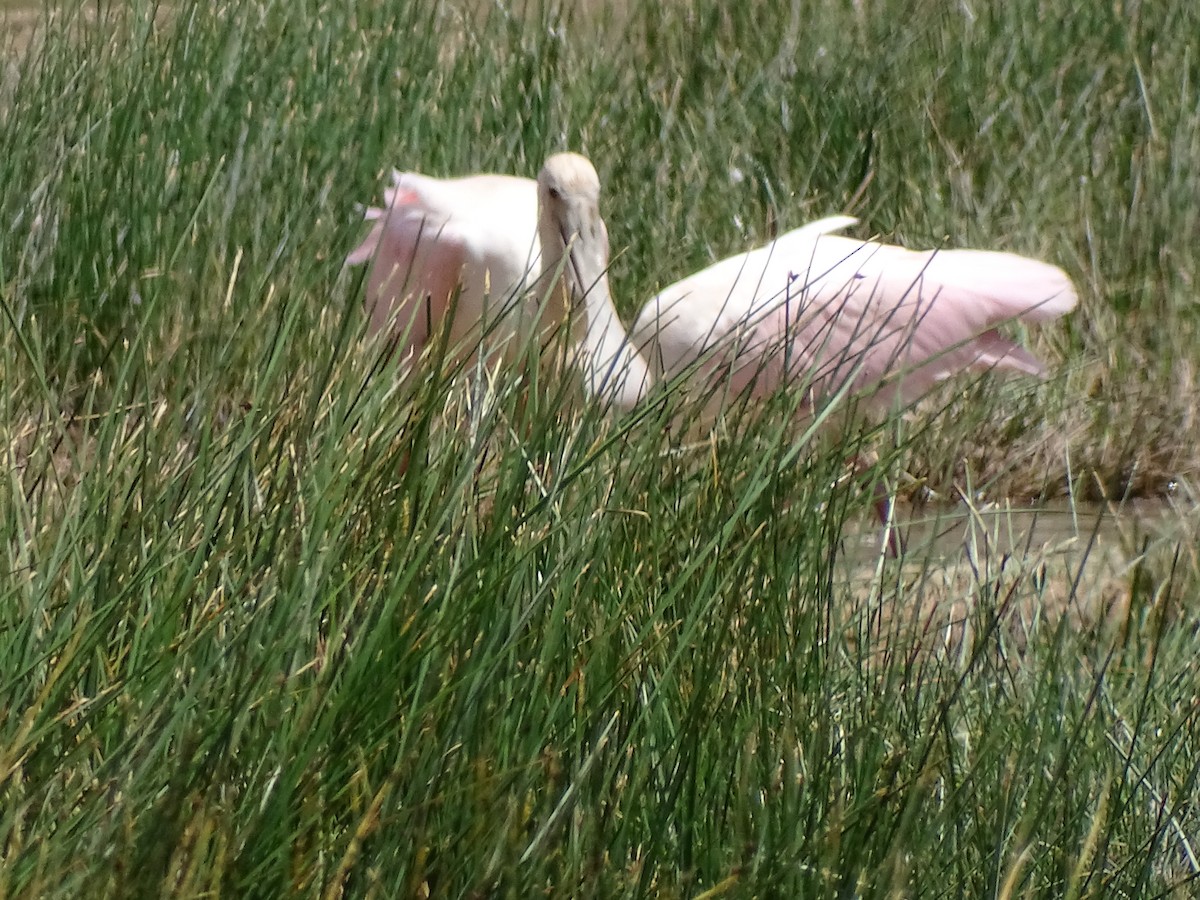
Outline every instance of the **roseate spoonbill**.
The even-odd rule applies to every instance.
[[[565,256],[562,275],[569,294],[586,312],[584,359],[588,391],[624,409],[636,405],[656,381],[689,372],[727,380],[726,394],[770,392],[797,378],[812,398],[827,396],[844,385],[861,392],[876,405],[915,400],[939,381],[965,370],[1003,369],[1044,377],[1044,366],[1034,355],[995,330],[1007,321],[1040,322],[1055,319],[1076,307],[1077,296],[1069,277],[1056,266],[1008,253],[973,250],[918,251],[831,234],[857,221],[844,215],[821,219],[780,236],[770,244],[722,260],[660,291],[643,307],[630,336],[621,325],[608,288],[608,232],[599,211],[600,180],[589,160],[577,154],[564,153],[549,157],[538,178],[539,233],[547,270]]]
[[[346,265],[370,263],[365,302],[372,332],[391,329],[401,355],[417,354],[444,324],[449,330],[447,346],[472,356],[484,334],[493,348],[513,349],[521,340],[562,322],[568,310],[550,308],[539,293],[529,289],[541,271],[537,232],[537,186],[532,179],[489,174],[443,179],[413,173],[393,172],[391,187],[385,191],[383,207],[367,207],[364,218],[375,223],[363,241],[347,256]]]
[[[1002,369],[1042,376],[1045,368],[1035,356],[996,331],[1006,321],[1039,322],[1055,319],[1075,308],[1078,299],[1069,277],[1056,266],[1012,254],[973,250],[918,251],[831,234],[856,222],[845,216],[826,218],[784,234],[770,244],[720,261],[662,290],[643,307],[630,337],[618,319],[608,285],[609,246],[606,227],[599,211],[600,182],[593,165],[581,155],[566,153],[549,157],[538,178],[539,232],[546,270],[561,269],[565,289],[586,314],[581,360],[588,393],[620,408],[635,407],[658,380],[681,376],[703,380],[708,397],[767,393],[792,383],[805,391],[806,406],[843,388],[863,396],[871,407],[913,401],[942,379],[966,370]],[[886,526],[890,518],[890,502],[877,485],[877,512]],[[894,555],[899,547],[889,528],[888,548]]]

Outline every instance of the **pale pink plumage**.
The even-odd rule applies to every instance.
[[[815,396],[826,396],[844,385],[867,393],[875,404],[913,401],[940,380],[966,370],[1003,369],[1043,377],[1045,367],[1034,355],[995,330],[1001,323],[1049,321],[1075,308],[1076,296],[1068,277],[1055,266],[1011,254],[972,250],[917,251],[830,234],[854,222],[847,217],[833,217],[784,234],[772,244],[719,262],[663,290],[642,309],[634,333],[645,341],[659,374],[673,376],[696,364],[703,370],[721,369],[731,393],[773,391],[786,381],[802,383]]]
[[[418,353],[441,327],[449,327],[449,346],[471,354],[485,334],[489,345],[504,351],[548,324],[544,319],[552,314],[527,289],[540,272],[540,250],[537,237],[536,183],[530,179],[496,175],[479,175],[450,179],[395,172],[382,207],[368,207],[364,218],[374,223],[364,240],[347,256],[346,265],[370,263],[365,303],[373,333],[388,329],[404,353]]]
[[[829,217],[786,233],[768,245],[729,257],[662,290],[644,306],[630,337],[621,324],[608,291],[608,235],[599,212],[599,179],[589,161],[575,154],[558,154],[548,160],[538,180],[484,174],[449,180],[396,172],[382,208],[367,209],[372,231],[347,258],[347,264],[370,263],[366,304],[374,331],[390,327],[406,350],[419,351],[451,312],[450,341],[469,347],[485,331],[502,345],[560,322],[562,312],[547,306],[545,289],[534,289],[543,266],[555,269],[571,244],[564,276],[585,317],[586,331],[577,357],[590,393],[623,408],[636,405],[655,381],[685,375],[710,382],[720,395],[772,392],[784,384],[800,384],[814,399],[848,385],[878,404],[912,400],[942,379],[965,370],[995,368],[1042,376],[1045,368],[1035,356],[996,330],[1004,322],[1046,322],[1073,310],[1078,300],[1069,278],[1056,266],[1012,254],[973,250],[917,251],[833,234],[856,222],[848,216]]]
[[[1078,300],[1069,278],[1055,266],[1011,254],[972,250],[918,251],[830,234],[855,222],[849,217],[830,217],[784,234],[769,245],[727,258],[666,288],[644,306],[630,339],[616,316],[607,284],[608,241],[598,207],[600,184],[591,162],[573,153],[549,158],[539,178],[540,234],[547,267],[566,254],[565,276],[572,295],[585,307],[588,320],[583,360],[591,392],[622,408],[636,404],[656,380],[684,375],[708,382],[716,397],[774,391],[786,384],[801,384],[810,397],[826,396],[842,387],[860,390],[876,404],[915,399],[940,380],[963,370],[993,368],[1043,375],[1039,359],[995,330],[1006,321],[1041,322],[1073,310]]]

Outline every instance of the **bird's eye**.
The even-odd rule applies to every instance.
[[[548,196],[553,200],[557,201],[561,199],[561,192],[555,187],[548,187]]]

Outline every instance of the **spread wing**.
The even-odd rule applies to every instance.
[[[868,392],[876,402],[908,401],[918,397],[938,381],[967,369],[998,368],[1042,375],[1041,361],[999,333],[996,326],[1015,320],[1031,322],[1055,318],[1075,307],[1077,299],[1069,278],[1055,266],[1011,254],[972,250],[918,251],[827,234],[849,223],[841,216],[798,229],[766,247],[722,261],[662,291],[643,311],[638,330],[664,374],[673,375],[692,366],[729,380],[730,391],[770,392],[784,382],[798,383],[819,397],[845,386]]]

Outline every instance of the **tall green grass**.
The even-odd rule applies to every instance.
[[[4,896],[1187,896],[1200,870],[1194,603],[1200,582],[1195,505],[1196,213],[1200,157],[1194,3],[1084,9],[1049,3],[673,4],[604,9],[260,0],[253,3],[60,7],[20,38],[0,115],[0,285],[6,575],[0,582],[0,893]],[[362,332],[360,275],[340,265],[362,227],[353,204],[376,197],[385,170],[535,172],[550,151],[584,150],[600,169],[623,313],[664,283],[782,228],[854,205],[863,229],[914,244],[995,246],[1060,262],[1082,287],[1081,311],[1030,340],[1063,369],[1052,383],[958,385],[928,414],[866,438],[889,474],[906,469],[944,494],[1154,493],[1173,483],[1176,508],[1156,531],[1123,525],[1124,557],[1109,559],[1107,531],[1002,554],[981,537],[948,563],[919,546],[901,566],[859,551],[867,484],[842,477],[859,435],[815,437],[769,409],[682,444],[659,408],[608,421],[550,371],[469,390],[436,365],[405,383]]]

